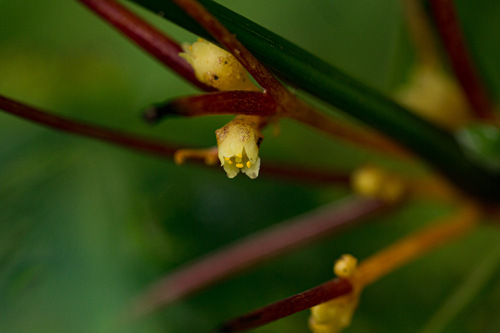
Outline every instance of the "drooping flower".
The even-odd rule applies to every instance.
[[[261,142],[263,138],[258,128],[255,117],[251,116],[239,116],[224,126],[216,131],[219,159],[229,178],[234,178],[240,171],[252,179],[258,176],[260,167],[259,148]]]
[[[251,81],[247,72],[244,68],[233,55],[213,44],[202,39],[200,39],[191,45],[185,43],[183,46],[184,53],[178,54],[183,58],[192,66],[198,80],[219,90],[227,91],[232,90],[238,90],[253,91],[258,89]]]

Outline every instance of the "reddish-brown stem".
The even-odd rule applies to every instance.
[[[0,109],[17,116],[38,124],[55,129],[92,138],[148,153],[165,157],[172,157],[177,148],[169,145],[163,142],[156,141],[103,127],[87,124],[59,116],[53,115],[4,97],[0,96]]]
[[[266,92],[268,92],[275,100],[280,101],[286,99],[289,95],[288,91],[236,38],[233,34],[229,31],[210,13],[200,4],[196,1],[192,0],[172,0],[204,28],[231,53],[236,57],[236,58],[254,78]]]
[[[477,117],[484,119],[495,119],[494,108],[490,97],[480,78],[469,53],[468,53],[464,37],[462,33],[454,5],[453,0],[429,0],[430,4],[439,33],[455,73],[470,104]]]
[[[78,0],[119,30],[125,35],[162,63],[169,67],[182,77],[199,88],[205,91],[214,91],[217,90],[200,82],[195,76],[192,67],[183,59],[178,55],[182,50],[178,43],[168,37],[163,33],[146,22],[122,5],[114,0]]]
[[[349,281],[345,279],[335,279],[322,284],[316,287],[285,299],[281,300],[232,320],[224,324],[219,331],[225,333],[242,331],[258,327],[296,313],[302,311],[329,300],[346,295],[352,291],[353,287]]]
[[[356,224],[362,220],[386,209],[390,206],[378,200],[355,197],[319,210],[280,224],[250,236],[196,261],[174,272],[153,285],[146,294],[137,301],[134,311],[136,316],[143,314],[187,296],[199,290],[263,261],[305,245]]]
[[[96,139],[138,151],[155,155],[166,158],[172,158],[178,147],[164,142],[157,141],[95,125],[87,124],[59,116],[51,114],[4,97],[0,96],[0,109],[8,113],[41,125],[66,132]],[[306,167],[289,165],[284,166],[270,162],[261,167],[261,172],[264,176],[269,175],[278,178],[291,179],[322,184],[328,184],[337,183],[346,184],[349,178],[348,174],[312,169]],[[204,163],[203,160],[194,160],[191,162]]]
[[[226,91],[193,96],[174,99],[152,107],[147,110],[144,114],[145,119],[150,122],[155,122],[166,116],[182,116],[186,117],[210,115],[225,115],[236,114],[260,116],[270,116],[276,114],[277,104],[269,95],[262,92],[246,91]]]

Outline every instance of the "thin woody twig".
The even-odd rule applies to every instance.
[[[467,49],[463,34],[457,16],[453,0],[429,0],[430,6],[433,13],[435,22],[455,73],[470,104],[477,117],[484,119],[496,119],[492,100],[487,91],[478,74],[477,70]]]
[[[164,142],[157,141],[95,125],[88,124],[63,117],[51,114],[4,97],[0,96],[0,109],[6,112],[41,125],[66,132],[92,138],[148,153],[164,157],[172,157],[175,152],[178,148],[167,144]]]
[[[114,0],[77,0],[79,1],[116,28],[142,48],[158,60],[173,70],[182,77],[197,87],[205,91],[215,91],[215,89],[199,81],[195,76],[192,67],[182,58],[178,55],[182,50],[178,43],[142,19],[122,5]]]
[[[248,91],[225,91],[208,94],[199,95],[173,99],[163,103],[155,105],[147,109],[144,113],[144,117],[148,122],[153,123],[157,122],[162,118],[168,116],[180,116],[187,117],[213,115],[232,115],[236,114],[260,116],[271,116],[275,114],[276,110],[276,102],[269,95],[262,92]]]
[[[277,302],[271,304],[234,319],[224,324],[219,328],[218,332],[226,333],[243,331],[262,326],[269,323],[307,309],[324,302],[339,297],[349,294],[354,288],[347,279],[334,279],[309,290],[303,292]]]

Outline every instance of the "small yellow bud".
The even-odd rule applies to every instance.
[[[334,272],[338,277],[342,278],[346,278],[352,276],[356,270],[357,263],[357,259],[353,256],[349,254],[343,254],[335,263],[334,268]]]
[[[208,85],[223,91],[238,90],[254,91],[258,89],[251,81],[247,72],[244,68],[232,54],[203,39],[200,39],[191,45],[187,44],[182,45],[185,52],[178,54],[183,58],[192,66],[198,80]]]
[[[361,290],[356,284],[356,279],[350,279],[353,286],[353,291],[349,294],[315,306],[310,309],[311,313],[309,320],[309,327],[313,333],[338,333],[350,325],[354,312],[358,305],[359,297]],[[344,254],[336,262],[334,266],[334,271],[337,276],[341,278],[348,278],[352,277],[356,270],[357,260],[355,257],[349,254]]]

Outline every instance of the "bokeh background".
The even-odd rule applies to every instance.
[[[348,252],[362,259],[435,218],[448,214],[454,207],[426,200],[411,203],[370,223],[272,260],[135,323],[122,324],[118,318],[127,304],[153,281],[182,264],[251,233],[349,195],[343,188],[280,181],[264,176],[252,181],[241,175],[230,181],[223,171],[196,166],[177,166],[171,161],[145,155],[84,138],[59,133],[0,112],[0,332],[207,332],[231,317],[314,286],[332,278],[331,265],[340,254]],[[148,104],[197,92],[122,37],[76,1],[0,0],[0,93],[60,115],[198,148],[215,145],[214,131],[231,118],[222,116],[169,120],[151,128],[140,119],[140,111]],[[415,262],[371,286],[363,294],[359,309],[348,332],[413,332],[428,328],[427,332],[497,332],[500,328],[500,263],[498,226],[484,226],[469,236]],[[389,95],[404,79],[414,59],[399,1],[314,0],[308,1],[225,0],[221,3],[274,31]],[[347,170],[370,161],[420,174],[424,166],[396,163],[340,143],[290,121],[281,121],[281,135],[275,136],[267,128],[261,152],[263,164],[268,160]],[[485,0],[471,1],[459,0],[458,7],[471,48],[488,85],[497,96],[500,90],[499,3]],[[254,332],[307,332],[307,311],[264,327]],[[179,40],[190,42],[197,38],[139,8],[131,7]]]

